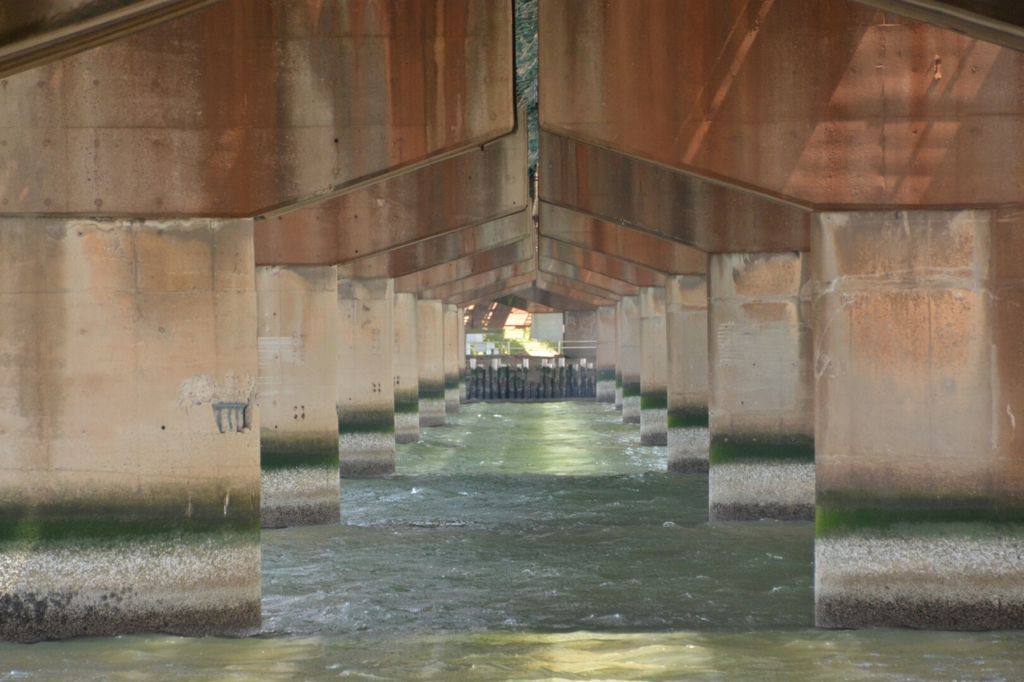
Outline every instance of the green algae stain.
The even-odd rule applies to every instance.
[[[712,437],[710,452],[710,465],[716,465],[740,462],[745,463],[774,462],[814,464],[814,437],[804,435],[792,435],[788,436],[775,434],[761,435],[746,434],[740,435],[728,435],[718,434]]]
[[[261,436],[260,466],[262,470],[274,470],[300,468],[336,468],[339,462],[337,436],[333,435],[329,437],[302,436],[288,437]]]
[[[650,393],[641,394],[641,400],[640,405],[642,410],[661,409],[667,409],[668,403],[667,392],[648,392]]]
[[[669,409],[668,416],[668,428],[696,428],[700,427],[707,428],[709,425],[709,415],[707,406],[695,406]]]

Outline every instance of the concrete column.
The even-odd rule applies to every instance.
[[[994,216],[988,211],[829,213],[818,217],[811,232],[816,290],[814,309],[818,489],[815,555],[816,621],[822,627],[901,626],[932,629],[975,630],[1024,627],[1024,440],[1017,431],[1024,405],[1024,224],[1018,211],[1007,210]]]
[[[640,404],[641,394],[640,372],[641,368],[640,331],[640,296],[622,297],[620,302],[621,310],[619,325],[621,361],[623,422],[640,424]]]
[[[754,254],[716,254],[709,257],[709,392],[710,460],[709,500],[711,521],[761,519],[810,520],[814,515],[814,400],[808,300],[800,298],[805,279],[805,259],[798,252]]]
[[[395,403],[395,441],[400,444],[417,443],[420,435],[419,410],[419,361],[417,347],[417,299],[414,293],[396,293],[394,304],[394,381]]]
[[[340,523],[338,436],[338,423],[336,410],[338,349],[337,269],[333,267],[257,267],[256,272],[259,365],[258,396],[261,418],[260,439],[261,481],[261,523],[264,528]]]
[[[338,280],[338,305],[339,309],[337,409],[338,420],[340,476],[344,478],[358,478],[388,475],[395,472],[395,416],[393,353],[393,279],[353,279],[343,278]]]
[[[622,337],[621,333],[622,319],[623,314],[621,301],[615,304],[616,315],[615,332],[615,384],[614,405],[616,409],[620,411],[623,409],[622,398]]]
[[[668,353],[668,471],[707,474],[709,463],[708,394],[708,349],[707,278],[701,275],[668,277],[666,284],[666,318]]]
[[[460,407],[459,384],[459,359],[461,355],[458,347],[459,343],[459,330],[461,323],[459,319],[457,306],[446,304],[443,311],[443,356],[445,391],[445,414],[454,414],[459,412]]]
[[[597,308],[597,355],[595,364],[597,381],[596,390],[596,400],[599,402],[614,403],[616,388],[615,341],[616,306],[602,306]]]
[[[259,415],[256,404],[257,348],[252,220],[131,221],[38,219],[0,219],[0,639],[21,641],[156,631],[188,635],[250,635],[261,628],[259,527],[260,519]]]
[[[664,287],[643,287],[640,296],[640,323],[641,445],[667,445],[667,376],[666,292]]]
[[[459,337],[458,341],[459,365],[459,389],[460,403],[465,403],[468,399],[467,387],[466,346],[467,345],[465,321],[466,313],[464,308],[458,308],[458,325]]]
[[[418,383],[419,395],[419,422],[421,427],[443,426],[446,422],[445,407],[443,321],[443,303],[438,300],[418,300],[417,305],[417,347],[419,371]]]

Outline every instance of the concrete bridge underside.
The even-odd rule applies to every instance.
[[[647,444],[667,445],[670,471],[708,473],[711,520],[816,520],[816,616],[824,627],[891,625],[944,629],[1023,627],[1024,441],[1014,438],[1016,415],[1024,413],[1024,234],[1019,206],[1024,203],[1024,15],[1015,3],[992,0],[720,0],[540,0],[540,155],[532,195],[526,124],[515,102],[512,6],[487,0],[324,0],[220,0],[0,3],[0,559],[22,561],[0,592],[0,638],[26,640],[158,630],[190,634],[250,634],[260,630],[259,527],[338,522],[338,477],[391,474],[396,447],[456,412],[465,382],[463,308],[499,300],[533,311],[595,312],[597,399],[615,403]],[[143,581],[129,567],[153,567]]]

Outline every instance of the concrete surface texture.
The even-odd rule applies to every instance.
[[[640,336],[640,301],[638,296],[622,297],[620,303],[619,332],[622,374],[622,416],[625,423],[640,423],[640,395],[641,391],[640,378],[641,365]]]
[[[945,629],[1020,628],[1024,622],[1024,602],[1019,589],[1024,573],[1020,558],[1021,447],[1014,435],[1020,407],[1020,341],[1005,331],[1022,325],[1021,307],[998,300],[1012,289],[1019,304],[1021,273],[1019,253],[1001,258],[997,253],[1019,243],[1017,212],[980,211],[823,213],[815,224],[813,261],[816,290],[814,309],[817,444],[816,621],[824,627],[902,626]]]
[[[5,566],[0,601],[0,638],[27,641],[77,636],[159,631],[190,635],[247,635],[261,628],[259,534],[260,517],[259,412],[256,403],[257,347],[252,222],[204,220],[155,222],[23,218],[0,220],[0,542],[0,566]]]
[[[395,473],[395,404],[393,358],[393,310],[394,298],[393,279],[338,279],[338,348],[337,414],[339,438],[340,477],[372,477]]]
[[[646,287],[641,289],[640,299],[640,428],[642,445],[667,445],[667,360],[668,356],[666,324],[666,293],[664,287]]]
[[[812,367],[807,258],[800,252],[762,254],[726,254],[710,256],[708,277],[710,480],[709,505],[711,520],[814,519],[814,389]]]
[[[597,347],[596,368],[597,376],[596,399],[600,402],[615,403],[616,382],[615,347],[616,307],[612,306],[603,306],[596,309]]]
[[[465,348],[459,349],[459,330],[462,324],[456,305],[446,304],[443,310],[442,319],[445,410],[445,414],[454,414],[459,412],[460,405],[459,386],[459,367],[465,364]]]
[[[417,310],[418,306],[416,296],[409,293],[396,293],[393,311],[394,357],[395,440],[397,444],[416,443],[420,436],[419,409],[419,359],[417,347]]]
[[[337,397],[338,331],[337,272],[335,267],[275,267],[256,267],[258,367],[257,398],[260,410],[261,526],[267,528],[340,523]]]
[[[417,305],[417,335],[419,410],[419,422],[421,427],[441,426],[446,423],[443,318],[444,304],[438,300],[418,300]]]
[[[195,216],[250,217],[327,198],[331,193],[491,141],[513,130],[511,6],[497,12],[488,0],[428,0],[414,4],[345,0],[310,3],[299,0],[223,0],[207,8],[134,35],[6,78],[0,105],[0,126],[7,144],[0,148],[0,167],[17,170],[0,187],[3,211],[135,216]]]
[[[708,425],[708,345],[707,280],[706,276],[677,276],[668,278],[666,289],[667,378],[668,470],[689,473],[708,473],[710,441]]]

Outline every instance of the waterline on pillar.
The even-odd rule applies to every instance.
[[[395,398],[395,443],[400,444],[406,444],[418,442],[420,425],[419,404],[418,393],[404,393],[396,391]]]
[[[668,428],[667,409],[667,391],[655,391],[640,395],[641,425],[641,445],[662,446],[667,445],[667,432]]]
[[[709,421],[707,405],[693,405],[669,410],[667,416],[668,471],[676,473],[708,473],[709,465],[710,436],[708,427]]]
[[[1019,629],[1024,626],[1024,596],[1020,587],[1024,582],[1024,534],[1018,525],[1016,533],[979,538],[965,533],[965,524],[948,524],[946,536],[932,528],[929,535],[915,537],[904,530],[899,537],[870,536],[818,537],[815,543],[815,614],[817,627],[907,627],[925,629],[960,630]]]
[[[445,404],[445,414],[455,414],[459,412],[461,402],[460,397],[460,389],[457,375],[446,377],[445,382],[444,398]]]
[[[441,386],[433,387],[426,384],[421,378],[418,403],[419,425],[425,427],[443,426],[446,422],[446,390]]]
[[[300,467],[263,470],[261,474],[261,528],[277,528],[340,523],[338,460],[335,456],[335,462],[329,467]],[[338,448],[333,448],[336,456]]]
[[[709,471],[709,515],[711,521],[741,521],[767,519],[786,520],[813,520],[815,499],[815,472],[813,463],[799,463],[779,461],[740,461],[725,463],[717,463],[712,455]]]
[[[605,370],[598,370],[596,374],[597,381],[596,386],[596,398],[597,402],[603,402],[612,403],[616,402],[616,387],[615,374],[614,370],[603,369]]]
[[[640,424],[641,419],[640,390],[640,385],[638,381],[634,383],[630,382],[623,382],[622,393],[622,401],[623,423]]]
[[[343,411],[339,410],[339,472],[341,478],[364,478],[391,475],[395,470],[395,414],[393,410],[357,410]]]

